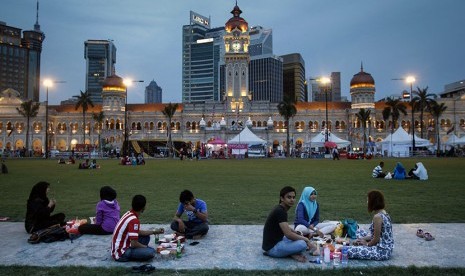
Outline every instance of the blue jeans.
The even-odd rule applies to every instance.
[[[134,261],[145,261],[151,259],[155,256],[156,252],[154,248],[150,247],[144,248],[133,248],[129,247],[125,252],[117,261],[121,262]],[[140,236],[139,235],[138,240],[141,244],[148,245],[150,241],[150,236]]]
[[[295,241],[291,240],[284,236],[282,241],[278,242],[273,248],[267,251],[267,255],[278,258],[286,257],[297,254],[301,253],[307,249],[307,245],[305,241],[303,240],[299,240]]]

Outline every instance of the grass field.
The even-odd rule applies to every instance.
[[[102,169],[94,170],[78,170],[77,165],[59,165],[56,160],[32,160],[10,159],[6,161],[10,174],[0,174],[1,189],[0,216],[9,216],[14,221],[24,221],[26,201],[32,186],[39,181],[47,181],[51,183],[51,196],[57,199],[57,212],[64,212],[68,218],[93,216],[95,209],[95,205],[99,198],[100,186],[109,185],[117,190],[122,212],[129,209],[132,196],[141,193],[149,199],[147,209],[141,219],[143,223],[170,223],[177,206],[180,190],[191,189],[197,197],[207,202],[211,224],[263,224],[269,211],[279,201],[279,190],[287,184],[296,188],[299,197],[303,187],[310,185],[316,188],[319,194],[317,199],[320,204],[320,219],[330,219],[335,220],[351,217],[362,223],[367,223],[372,219],[366,210],[366,193],[372,189],[380,189],[386,194],[387,209],[395,223],[446,222],[465,222],[465,197],[463,191],[465,160],[461,158],[447,159],[429,158],[421,159],[428,171],[430,179],[426,181],[372,179],[371,172],[380,160],[360,160],[268,159],[222,160],[182,161],[177,159],[163,160],[148,160],[146,166],[119,166],[117,160],[99,160]],[[420,159],[386,159],[385,169],[393,170],[396,161],[401,161],[408,170]],[[293,220],[293,208],[289,213],[289,221]]]

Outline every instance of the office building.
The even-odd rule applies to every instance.
[[[210,23],[210,19],[192,11],[190,13],[190,25],[183,25],[183,47],[182,51],[183,55],[182,74],[182,102],[187,103],[201,103],[220,100],[220,64],[224,49],[222,39],[224,32],[224,27],[211,28]]]
[[[329,87],[325,87],[324,85],[317,81],[320,77],[311,78],[312,96],[311,101],[318,102],[326,102],[326,98],[328,102],[341,102],[341,81],[340,72],[332,72],[330,76],[331,83],[330,83]]]
[[[106,77],[110,76],[115,72],[116,54],[116,48],[114,44],[111,40],[88,40],[84,42],[85,47],[84,56],[86,60],[86,77],[85,90],[88,92],[93,103],[102,103],[102,85]]]
[[[37,5],[36,22],[33,30],[23,31],[22,34],[20,28],[9,26],[4,22],[0,22],[0,91],[10,88],[19,92],[21,98],[38,102],[40,97],[40,72],[42,44],[45,38],[44,33],[40,30],[40,26],[38,22],[38,2]]]
[[[274,55],[261,55],[260,58],[251,59],[249,65],[249,88],[253,101],[269,101],[273,103],[280,103],[283,99],[283,63],[282,58]]]
[[[283,60],[283,91],[284,95],[289,97],[295,100],[295,102],[307,102],[308,100],[306,92],[305,69],[305,63],[302,57],[299,53],[294,53],[281,56]]]
[[[159,86],[157,84],[153,79],[145,89],[145,103],[162,103],[162,88]]]

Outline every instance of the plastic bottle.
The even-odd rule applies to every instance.
[[[177,258],[181,258],[182,250],[181,243],[179,239],[177,241],[176,256]]]
[[[341,251],[342,255],[341,261],[342,265],[348,265],[348,248],[346,242],[343,242],[343,246]]]
[[[330,250],[328,246],[325,246],[324,249],[324,262],[326,263],[330,263]]]
[[[159,234],[157,234],[159,233],[155,234],[155,244],[157,245],[159,241]]]

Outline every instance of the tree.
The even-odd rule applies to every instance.
[[[84,92],[80,91],[80,95],[78,96],[73,96],[78,99],[78,101],[75,106],[75,110],[77,110],[80,108],[82,108],[83,116],[83,141],[84,145],[86,143],[85,138],[85,132],[86,124],[85,115],[87,111],[89,108],[89,106],[94,107],[94,105],[90,97],[90,95],[88,91]]]
[[[285,96],[283,100],[277,106],[279,113],[284,119],[286,123],[287,127],[287,131],[286,150],[286,156],[288,157],[290,153],[290,125],[289,120],[296,115],[297,111],[295,104],[295,100],[288,96]]]
[[[92,113],[92,117],[94,121],[98,124],[98,137],[99,149],[101,153],[102,151],[101,138],[101,132],[103,128],[104,117],[104,113],[105,112],[101,111],[98,113]]]
[[[363,108],[361,108],[358,113],[355,114],[358,119],[362,122],[363,136],[363,151],[365,154],[366,150],[366,124],[370,117],[371,111],[372,110],[366,110]]]
[[[417,96],[413,99],[416,103],[416,110],[420,111],[420,137],[423,138],[423,118],[424,112],[425,110],[429,110],[430,108],[436,101],[435,102],[436,95],[431,93],[428,93],[428,85],[426,88],[422,89],[419,87],[417,87],[417,91],[413,91],[413,93]],[[412,122],[412,123],[414,127],[414,122]]]
[[[169,150],[170,155],[173,154],[174,154],[172,138],[171,133],[171,127],[172,119],[179,105],[177,103],[173,104],[170,102],[169,104],[165,105],[164,109],[162,111],[163,115],[165,115],[166,116],[168,120],[167,131],[168,137],[168,141],[167,145]]]
[[[35,103],[31,100],[24,102],[22,102],[19,109],[17,106],[16,110],[17,110],[19,114],[26,118],[26,147],[27,151],[26,156],[29,156],[29,148],[30,150],[29,143],[29,135],[30,123],[30,119],[35,117],[37,116],[40,105],[40,103]],[[46,127],[46,132],[47,130],[47,125]]]
[[[437,141],[437,156],[439,156],[440,150],[440,144],[439,125],[439,119],[445,111],[447,108],[444,103],[438,104],[435,100],[428,108],[428,110],[435,119],[435,129],[437,137],[436,139]]]
[[[383,115],[384,120],[388,120],[390,116],[392,118],[391,131],[392,134],[394,132],[394,128],[399,118],[401,113],[404,115],[407,115],[406,107],[403,102],[398,99],[396,99],[388,97],[386,103],[385,102],[386,107],[384,108],[382,113]]]

